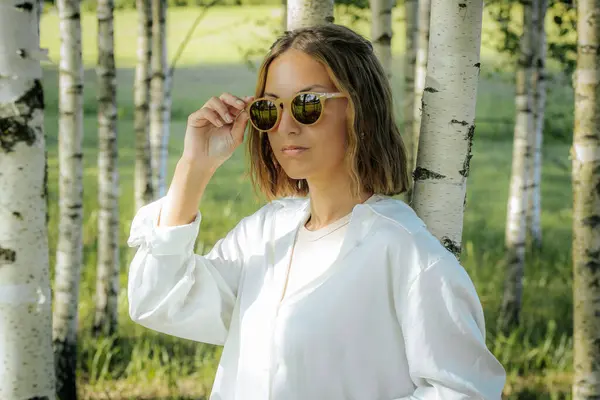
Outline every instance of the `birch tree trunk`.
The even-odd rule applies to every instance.
[[[292,30],[304,27],[311,26],[321,25],[334,22],[334,0],[287,0],[287,29]]]
[[[459,4],[442,0],[432,0],[431,17],[436,23],[431,25],[431,39],[429,50],[426,82],[423,99],[423,114],[417,163],[414,175],[413,207],[434,235],[458,258],[460,254],[466,187],[471,155],[471,148],[475,127],[474,123],[478,80],[480,68],[480,50],[483,0],[467,0]]]
[[[372,41],[375,53],[382,65],[386,73],[387,77],[391,80],[392,72],[392,59],[391,42],[393,33],[392,26],[392,12],[394,3],[393,0],[371,0],[370,5],[372,16]]]
[[[506,235],[505,239],[506,247],[506,272],[502,308],[499,319],[499,326],[502,331],[508,334],[511,329],[518,324],[522,298],[522,284],[524,273],[526,233],[527,185],[531,161],[527,160],[532,151],[532,140],[534,132],[532,79],[534,52],[533,44],[534,34],[533,23],[536,19],[537,7],[532,5],[538,1],[521,0],[523,11],[523,33],[520,40],[520,53],[516,73],[516,109],[511,176],[507,212]]]
[[[33,398],[55,400],[55,379],[51,337],[52,327],[52,315],[49,268],[47,221],[47,170],[43,124],[44,116],[44,101],[41,80],[39,27],[38,2],[9,0],[0,3],[0,65],[0,205],[0,311],[0,399],[12,400]]]
[[[163,197],[166,193],[166,177],[168,150],[168,125],[169,121],[165,121],[167,106],[167,67],[166,32],[166,20],[167,0],[152,0],[152,64],[150,120],[150,136],[151,150],[152,178],[155,197]]]
[[[99,206],[98,223],[98,244],[96,288],[96,311],[93,329],[96,335],[102,334],[111,335],[116,332],[118,319],[117,308],[119,285],[119,208],[118,200],[119,186],[117,130],[116,81],[116,73],[114,55],[114,41],[113,22],[114,0],[98,0],[97,5],[98,31],[98,63],[97,67],[98,85],[98,141],[99,145],[98,162],[98,202]]]
[[[416,162],[416,156],[418,151],[419,137],[421,131],[422,105],[427,69],[429,47],[431,18],[432,0],[418,0],[418,27],[416,57],[416,64],[414,84],[415,93],[413,103],[414,107],[413,112],[413,147],[412,152],[415,156],[413,161]],[[416,165],[412,165],[409,170],[415,169]]]
[[[405,39],[404,72],[404,87],[403,110],[404,133],[403,137],[407,151],[407,158],[408,170],[412,173],[415,163],[416,155],[415,150],[414,123],[415,93],[415,79],[417,31],[418,5],[418,0],[405,0],[404,4],[405,10]],[[409,189],[406,195],[406,200],[410,201],[412,194],[412,188],[413,184],[411,175],[409,179]]]
[[[38,7],[37,18],[37,25],[38,31],[39,33],[39,29],[41,17],[43,13],[44,7],[44,0],[34,0],[33,2],[35,5],[36,3]]]
[[[545,63],[547,50],[546,45],[545,18],[548,5],[548,0],[537,0],[538,12],[533,16],[538,18],[534,28],[535,40],[535,55],[533,75],[533,83],[534,125],[533,154],[532,167],[530,172],[529,193],[527,212],[527,225],[532,242],[534,248],[540,248],[542,244],[541,215],[541,196],[542,152],[544,119],[546,96],[546,80]]]
[[[61,52],[59,82],[59,234],[57,246],[55,277],[55,302],[53,318],[53,340],[55,356],[57,380],[57,392],[60,399],[76,399],[77,395],[75,374],[76,362],[77,325],[79,284],[82,261],[82,220],[83,188],[82,181],[83,95],[83,72],[81,46],[80,0],[57,0],[60,23]]]
[[[161,166],[161,179],[162,185],[161,196],[166,195],[166,176],[168,168],[168,145],[170,134],[171,108],[172,104],[172,91],[174,76],[174,68],[169,67],[166,62],[166,51],[165,53],[165,59],[166,73],[164,83],[164,93],[163,116],[163,150],[161,153],[160,168]]]
[[[136,136],[135,186],[135,204],[136,210],[149,203],[153,200],[154,196],[152,181],[152,171],[149,130],[149,114],[151,71],[152,54],[151,50],[152,36],[152,13],[151,0],[136,0],[136,5],[138,16],[137,62],[135,76],[134,91],[135,113],[134,121]]]
[[[287,0],[282,0],[282,32],[285,32],[287,29]]]
[[[573,198],[573,255],[574,337],[574,371],[572,392],[574,400],[600,398],[600,348],[597,344],[600,340],[600,269],[600,196],[598,189],[600,182],[600,60],[598,56],[600,49],[600,0],[579,0],[577,7],[578,17],[577,29],[578,39],[577,69],[575,75],[575,100],[574,143],[571,151],[572,163]]]

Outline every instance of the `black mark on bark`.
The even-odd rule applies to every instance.
[[[17,143],[24,142],[30,147],[36,140],[36,131],[26,124],[31,120],[33,112],[39,109],[43,109],[43,92],[41,84],[39,80],[35,80],[33,87],[20,99],[16,102],[22,112],[17,116],[12,115],[8,117],[4,117],[0,118],[0,148],[6,153],[12,152]]]
[[[466,121],[461,121],[454,119],[452,121],[451,119],[451,124],[459,124],[463,126],[467,126],[469,123]]]
[[[592,228],[596,228],[600,223],[600,216],[598,215],[593,215],[591,216],[582,220],[582,224],[585,226],[588,226]]]
[[[0,247],[0,265],[3,264],[11,264],[15,262],[16,260],[16,253],[14,250],[7,248]]]
[[[33,9],[33,4],[29,2],[23,2],[25,3],[20,3],[15,5],[15,8],[29,12],[31,12]]]
[[[43,198],[48,198],[48,162],[47,151],[45,151],[45,168],[44,173],[43,186],[41,196]]]
[[[421,167],[417,167],[414,171],[413,173],[413,177],[415,181],[418,181],[428,179],[442,179],[446,177],[446,176],[429,170]]]
[[[600,49],[600,47],[595,45],[580,45],[582,46],[578,46],[582,54],[598,54]]]
[[[432,87],[427,87],[423,90],[426,92],[435,93],[440,91]]]
[[[463,164],[463,168],[459,172],[464,178],[468,177],[470,169],[470,161],[472,157],[472,144],[475,130],[475,126],[474,124],[470,126],[466,136],[467,144],[468,144],[467,153],[464,160]]]
[[[392,38],[388,33],[384,33],[375,40],[376,43],[381,43],[385,45],[390,45]]]
[[[600,268],[600,262],[597,261],[599,260],[591,260],[587,262],[586,261],[585,266],[589,271],[592,275],[596,275],[598,272]]]
[[[456,242],[445,236],[443,236],[441,242],[448,251],[450,251],[457,259],[460,255],[461,251],[461,247]]]

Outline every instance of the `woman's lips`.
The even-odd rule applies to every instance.
[[[308,148],[300,147],[285,147],[282,149],[282,153],[286,155],[293,156],[299,155],[303,153],[308,150]]]

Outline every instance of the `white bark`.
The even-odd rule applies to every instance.
[[[534,115],[533,164],[530,173],[529,193],[527,223],[532,243],[535,248],[540,248],[542,243],[541,216],[541,187],[542,161],[542,149],[544,120],[546,96],[546,78],[545,63],[547,50],[546,45],[545,18],[548,5],[548,0],[537,0],[538,9],[537,16],[537,22],[534,28],[535,40],[535,54],[533,77],[533,85],[534,95],[533,99],[534,109]]]
[[[43,53],[39,48],[39,2],[10,0],[0,3],[0,292],[0,400],[16,400],[35,398],[55,400],[55,379],[51,338],[52,326],[47,227],[47,186],[45,140],[43,126],[44,108],[40,61]]]
[[[393,0],[371,0],[370,5],[372,16],[371,20],[372,24],[371,39],[375,53],[382,65],[386,73],[387,77],[391,80],[392,72],[392,57],[391,42],[393,33],[392,26],[392,13],[394,2]]]
[[[287,29],[287,0],[282,0],[282,21],[281,19],[282,25],[282,32],[285,32]]]
[[[292,30],[304,27],[320,25],[334,22],[334,0],[287,0],[287,29]]]
[[[466,185],[471,155],[471,146],[473,138],[477,88],[479,72],[482,14],[483,0],[468,0],[459,4],[442,0],[433,0],[431,18],[436,22],[431,27],[426,83],[423,100],[423,113],[413,195],[413,207],[434,235],[458,258],[460,253]]]
[[[38,7],[37,18],[38,36],[39,34],[39,30],[41,17],[43,13],[44,7],[44,0],[35,0],[33,1]]]
[[[98,223],[98,231],[96,293],[96,312],[93,330],[96,334],[103,333],[110,336],[116,332],[118,319],[117,308],[117,298],[119,290],[119,184],[117,130],[116,77],[114,54],[114,39],[113,22],[114,0],[98,0],[97,5],[98,31],[98,63],[97,67],[98,83],[98,141],[99,145],[98,160],[98,202],[99,206]]]
[[[413,147],[412,152],[415,156],[413,161],[416,162],[416,155],[418,151],[419,137],[421,130],[422,108],[423,93],[427,72],[427,68],[430,36],[432,0],[418,0],[417,46],[416,53],[416,62],[414,82],[414,90],[415,90],[413,106]],[[410,170],[414,169],[416,165],[412,165]]]
[[[79,0],[57,0],[57,4],[60,22],[61,53],[59,80],[59,234],[57,246],[55,276],[55,301],[53,319],[53,337],[56,365],[58,397],[62,399],[75,399],[77,395],[75,379],[78,307],[80,274],[82,263],[82,213],[83,195],[82,174],[83,170],[82,155],[83,123],[83,72],[81,48],[80,5]]]
[[[152,170],[150,146],[149,121],[151,66],[152,15],[151,0],[137,0],[138,24],[137,61],[135,76],[134,91],[135,115],[136,149],[135,174],[135,209],[137,210],[153,200]]]
[[[600,0],[579,0],[577,6],[578,16],[577,20],[578,42],[577,69],[574,77],[575,95],[574,143],[571,151],[572,163],[573,198],[573,253],[574,359],[572,395],[573,400],[582,400],[600,398],[600,349],[598,345],[600,339],[600,200],[598,189],[600,185],[600,60],[598,56],[600,49]]]
[[[528,0],[522,0],[523,12],[523,34],[520,41],[520,52],[516,75],[516,109],[511,176],[507,212],[506,235],[505,239],[507,263],[502,310],[500,315],[499,326],[504,332],[509,333],[510,329],[518,324],[522,298],[522,282],[524,274],[526,231],[527,189],[528,178],[531,162],[528,158],[532,152],[532,140],[534,131],[532,79],[533,65],[533,27],[534,15],[537,11],[537,7],[532,7],[532,2]]]
[[[163,115],[163,150],[161,154],[160,164],[162,180],[162,187],[160,192],[163,197],[166,193],[166,176],[168,168],[168,143],[170,135],[171,108],[172,104],[172,93],[174,69],[167,66],[164,82],[164,92]]]
[[[403,105],[404,139],[407,152],[407,163],[409,172],[412,174],[414,169],[416,155],[415,150],[415,138],[413,134],[415,98],[415,84],[416,50],[417,34],[418,0],[405,0],[404,4],[405,10],[405,40],[406,46],[404,60],[404,88]],[[409,178],[409,190],[407,194],[407,201],[412,197],[412,175]]]
[[[166,177],[168,150],[168,121],[165,121],[167,103],[166,98],[167,59],[166,40],[166,18],[167,0],[152,0],[152,73],[150,97],[151,101],[150,112],[150,132],[151,154],[153,185],[155,197],[163,197],[166,193]]]

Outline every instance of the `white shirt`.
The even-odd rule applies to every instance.
[[[377,195],[378,201],[355,205],[338,257],[326,270],[282,299],[296,233],[310,211],[309,199],[287,198],[271,202],[243,220],[204,256],[194,255],[193,250],[201,219],[200,213],[192,224],[176,227],[156,227],[162,199],[139,210],[132,223],[129,245],[140,246],[130,267],[128,289],[130,316],[134,321],[151,329],[196,341],[224,345],[210,400],[367,400],[500,399],[506,371],[485,346],[485,328],[482,307],[472,282],[458,261],[430,233],[411,208],[399,200]]]
[[[300,288],[319,276],[332,264],[337,257],[341,248],[346,231],[351,218],[351,213],[350,213],[324,227],[314,231],[307,229],[304,222],[299,229],[293,249],[287,285],[286,283],[284,298],[290,294],[296,292]]]

